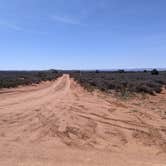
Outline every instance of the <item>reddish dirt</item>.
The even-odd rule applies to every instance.
[[[0,165],[5,166],[95,166],[155,166],[166,166],[166,91],[156,96],[147,96],[144,98],[140,96],[127,100],[123,100],[118,98],[113,95],[107,95],[97,91],[92,93],[86,91],[72,79],[68,75],[64,75],[55,81],[42,83],[38,85],[5,90],[0,90]]]

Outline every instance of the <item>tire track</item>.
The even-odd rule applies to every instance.
[[[143,148],[148,145],[150,149],[153,146],[163,153],[166,151],[166,142],[165,121],[160,118],[157,124],[155,118],[149,118],[149,116],[158,117],[154,112],[150,114],[143,112],[129,112],[129,106],[121,101],[119,102],[113,98],[109,97],[100,96],[100,94],[90,93],[85,90],[66,74],[54,81],[55,82],[39,85],[31,89],[30,87],[26,87],[19,89],[11,90],[10,95],[7,93],[0,94],[0,98],[5,98],[0,101],[0,148],[5,151],[10,151],[6,145],[10,144],[17,154],[17,146],[22,147],[22,149],[25,144],[31,147],[41,144],[45,147],[53,145],[66,147],[70,149],[74,148],[79,149],[93,149],[107,151],[114,151],[119,152],[129,150],[126,147],[134,146],[136,148]],[[111,109],[115,110],[110,113]]]

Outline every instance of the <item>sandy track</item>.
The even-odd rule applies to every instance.
[[[110,165],[125,166],[130,165],[149,166],[153,165],[158,166],[166,165],[166,120],[163,111],[166,107],[166,94],[164,93],[158,96],[150,97],[144,100],[134,99],[128,102],[119,100],[116,98],[96,92],[92,94],[87,92],[69,77],[69,75],[64,75],[55,81],[43,83],[37,86],[32,86],[0,91],[0,165],[15,166],[49,166],[60,165],[64,166],[69,165],[74,166],[91,165]]]

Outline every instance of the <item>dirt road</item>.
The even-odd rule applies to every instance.
[[[0,165],[5,166],[94,166],[166,166],[166,122],[165,115],[164,108],[166,111],[166,94],[164,91],[161,95],[151,97],[143,100],[134,99],[129,101],[122,101],[114,97],[97,92],[91,93],[87,92],[67,75],[64,75],[55,81],[42,83],[36,86],[30,86],[0,91]]]

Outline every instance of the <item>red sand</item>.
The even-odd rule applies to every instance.
[[[5,90],[0,90],[0,166],[89,166],[166,166],[166,91],[156,96],[148,96],[144,99],[139,97],[124,101],[114,96],[107,95],[100,92],[89,93],[82,88],[67,75],[65,75],[53,82],[47,82],[37,85]]]

